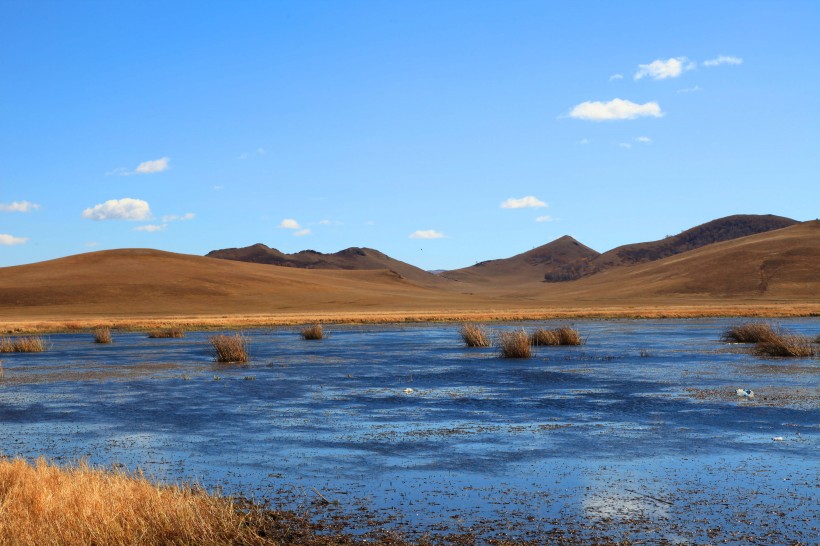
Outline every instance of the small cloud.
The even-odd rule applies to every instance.
[[[554,218],[548,215],[541,215],[543,216],[539,216],[534,220],[539,223],[550,222],[554,221]]]
[[[225,188],[224,187],[223,185],[215,185],[212,187],[214,191],[220,191]]]
[[[367,226],[372,226],[376,225],[376,222],[371,220],[369,220],[364,223]]]
[[[151,232],[155,232],[164,230],[167,226],[167,224],[155,225],[156,224],[151,224],[147,225],[140,226],[133,228],[133,231]]]
[[[634,80],[639,80],[645,77],[648,77],[654,80],[659,80],[678,77],[686,70],[690,70],[695,68],[696,64],[688,61],[686,57],[669,58],[666,61],[658,59],[648,64],[640,64],[638,70],[634,75]]]
[[[300,224],[294,219],[283,219],[279,225],[278,228],[297,230],[301,229]]]
[[[621,80],[625,77],[622,74],[618,73],[611,75],[608,80],[608,81],[612,82],[613,81]]]
[[[320,225],[330,225],[333,223],[329,220],[322,220],[317,223]]]
[[[27,213],[40,208],[39,204],[32,203],[28,201],[16,201],[8,204],[0,203],[0,212],[16,212]]]
[[[590,143],[591,142],[590,139],[586,138],[582,138],[578,143],[582,145],[586,145]]]
[[[26,237],[17,237],[7,234],[0,234],[0,245],[9,246],[16,245],[20,245],[25,243],[30,239]]]
[[[623,143],[618,143],[618,146],[627,149],[631,149],[633,144],[621,142]]]
[[[248,158],[250,156],[249,153],[245,152],[242,152],[238,157],[239,160],[244,160]]]
[[[100,243],[96,241],[89,241],[91,242],[87,242],[83,245],[89,248],[94,248],[100,245]]]
[[[146,161],[139,164],[135,170],[135,173],[140,174],[151,174],[166,171],[169,167],[170,157],[164,157],[159,159]]]
[[[82,214],[82,218],[97,220],[129,220],[136,221],[149,219],[151,215],[149,205],[145,200],[127,198],[116,200],[109,200],[103,203],[90,208],[85,209]]]
[[[646,144],[650,144],[654,141],[650,138],[645,136],[640,136],[635,139],[638,142]]]
[[[658,103],[654,102],[648,102],[643,104],[639,104],[626,100],[616,98],[608,102],[594,101],[589,101],[578,104],[570,111],[569,116],[576,119],[592,121],[629,120],[641,117],[661,117],[664,115]]]
[[[698,92],[702,91],[702,89],[699,85],[695,85],[695,86],[678,90],[677,93],[685,93]]]
[[[446,237],[443,233],[430,229],[432,230],[418,230],[410,234],[409,238],[416,239],[438,239]]]
[[[260,155],[266,155],[267,152],[262,148],[258,148],[257,150],[257,154]]]
[[[528,208],[533,208],[546,207],[547,204],[533,196],[527,196],[520,198],[509,198],[501,203],[501,208],[509,209]]]
[[[713,67],[723,65],[725,64],[730,65],[739,65],[743,63],[743,59],[738,57],[732,56],[728,56],[720,55],[716,58],[702,62],[705,67]]]
[[[254,152],[245,152],[241,153],[238,157],[239,160],[245,160],[255,155],[258,156],[263,156],[267,153],[265,149],[261,148],[257,148]]]
[[[162,217],[162,222],[167,223],[177,221],[189,221],[195,219],[195,214],[190,212],[182,215],[166,215]]]
[[[311,230],[307,228],[299,230],[293,233],[294,236],[300,237],[305,236],[311,234]]]

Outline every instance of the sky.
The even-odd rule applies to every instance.
[[[307,249],[330,253],[354,246],[369,247],[425,269],[453,269],[520,253],[568,234],[601,253],[623,244],[655,240],[730,214],[776,214],[804,221],[820,215],[820,1],[480,1],[332,1],[154,2],[0,0],[0,266],[18,265],[98,250],[140,247],[192,254],[262,242],[287,253]]]

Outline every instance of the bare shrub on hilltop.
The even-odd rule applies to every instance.
[[[482,325],[465,323],[460,326],[459,333],[467,347],[490,347],[492,342],[486,328]]]

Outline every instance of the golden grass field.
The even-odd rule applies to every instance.
[[[473,283],[435,277],[409,279],[391,270],[333,270],[303,269],[224,260],[145,249],[130,249],[95,252],[27,265],[0,268],[0,333],[78,330],[105,326],[116,329],[199,328],[229,328],[316,323],[526,320],[557,318],[760,316],[782,317],[820,314],[820,222],[816,221],[708,246],[654,262],[613,269],[572,282],[547,283],[500,275],[495,283]]]

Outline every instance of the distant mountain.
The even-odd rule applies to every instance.
[[[353,270],[375,270],[384,269],[392,271],[404,278],[425,283],[441,283],[438,276],[393,258],[374,249],[354,247],[348,248],[335,253],[321,253],[310,249],[291,254],[284,253],[260,243],[246,247],[215,250],[210,252],[205,256],[220,259],[306,269]]]
[[[545,275],[567,274],[577,267],[582,267],[591,260],[599,256],[598,252],[586,246],[569,236],[564,236],[549,243],[509,258],[485,261],[469,267],[443,272],[440,276],[454,280],[465,282],[490,283],[501,282],[518,282],[543,279]]]
[[[661,240],[621,246],[581,262],[572,263],[544,273],[544,280],[551,282],[559,282],[573,280],[601,272],[610,268],[654,261],[709,245],[791,226],[800,223],[795,220],[773,215],[733,215],[708,222]]]

